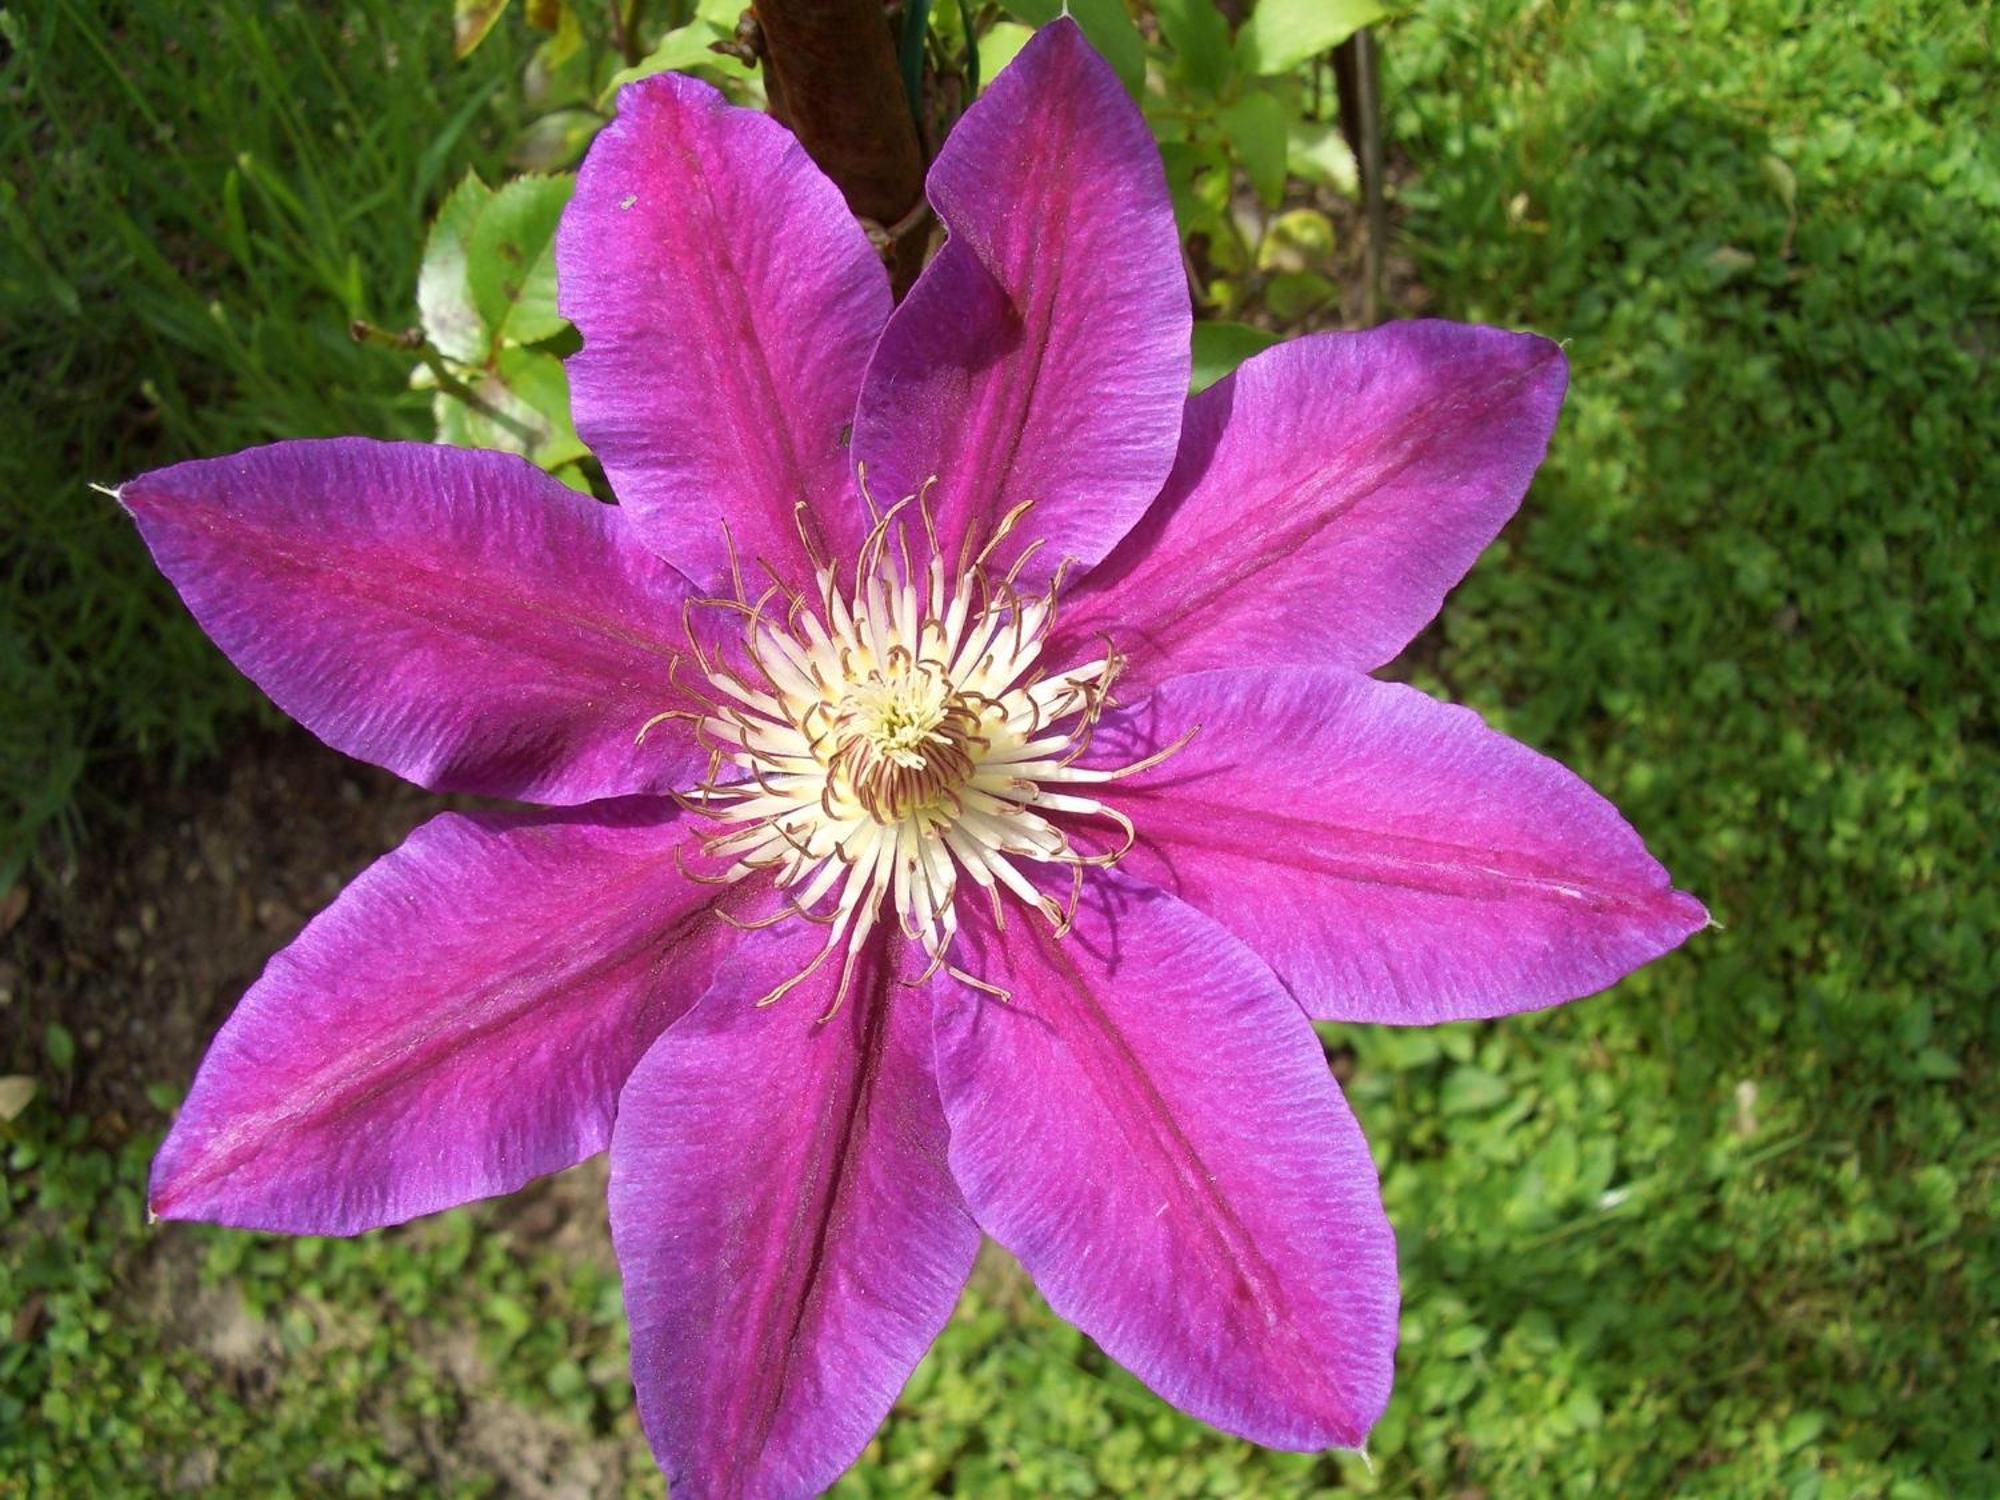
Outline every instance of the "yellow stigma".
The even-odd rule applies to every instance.
[[[841,1004],[857,956],[886,906],[931,959],[919,982],[942,969],[983,989],[990,987],[950,963],[961,878],[982,892],[1004,930],[1003,890],[1045,915],[1059,935],[1069,929],[1085,866],[1114,864],[1131,844],[1132,827],[1121,813],[1061,786],[1112,781],[1159,763],[1186,741],[1114,771],[1079,767],[1121,662],[1115,651],[1051,677],[1037,664],[1055,621],[1060,572],[1042,594],[1017,593],[1016,578],[1032,547],[1001,577],[988,576],[987,561],[1029,508],[1011,511],[976,555],[963,555],[949,582],[921,494],[881,513],[852,566],[852,592],[842,591],[839,569],[820,558],[801,514],[801,535],[816,566],[816,598],[775,587],[754,603],[743,597],[700,601],[742,619],[741,665],[688,639],[702,680],[683,684],[697,707],[663,716],[691,719],[711,754],[710,774],[685,800],[717,825],[697,848],[724,868],[695,877],[725,883],[767,872],[787,902],[772,922],[793,917],[827,926],[827,938],[810,965],[759,1002],[773,1003],[843,947],[846,955],[832,1008]],[[1091,856],[1077,852],[1055,817],[1106,818],[1123,833],[1118,848]],[[1061,865],[1071,873],[1068,909],[1041,892],[1022,870],[1030,864]],[[907,512],[915,504],[930,559],[920,574],[910,566]]]

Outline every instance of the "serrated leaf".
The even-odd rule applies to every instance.
[[[1094,48],[1114,70],[1128,91],[1136,96],[1143,87],[1146,67],[1144,44],[1122,0],[1069,0],[1066,9]],[[1064,0],[1003,0],[1003,8],[1020,20],[1038,28],[1058,18],[1065,10]]]
[[[514,179],[496,192],[473,226],[467,253],[467,280],[480,317],[503,344],[528,344],[553,336],[567,325],[556,309],[554,240],[557,224],[574,188],[573,176],[530,176]]]
[[[1266,207],[1275,207],[1282,199],[1286,175],[1287,137],[1287,112],[1277,98],[1269,92],[1252,91],[1220,113],[1219,122],[1256,194]]]
[[[509,0],[454,0],[453,15],[454,57],[462,60],[480,45],[508,7]]]
[[[1212,0],[1156,0],[1154,11],[1163,38],[1174,54],[1176,70],[1195,90],[1212,96],[1221,92],[1228,82],[1234,65],[1229,24]]]
[[[419,272],[417,296],[421,324],[430,343],[449,358],[464,363],[483,363],[493,337],[477,306],[468,281],[468,253],[472,231],[493,196],[475,172],[470,172],[446,199],[431,227]]]
[[[1268,76],[1289,72],[1303,62],[1345,41],[1360,29],[1382,19],[1389,11],[1379,0],[1260,0],[1237,37],[1237,60],[1245,71]]]
[[[1360,194],[1358,164],[1351,149],[1337,125],[1299,119],[1289,123],[1287,134],[1287,169],[1294,175],[1352,198]]]
[[[1280,341],[1279,334],[1245,324],[1222,321],[1201,321],[1193,325],[1193,362],[1190,386],[1191,392],[1198,392],[1233,372],[1245,360]]]

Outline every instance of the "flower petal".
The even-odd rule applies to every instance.
[[[752,592],[761,589],[760,558],[796,587],[813,576],[797,533],[796,505],[809,504],[828,544],[845,549],[866,529],[843,447],[867,357],[892,307],[886,271],[838,192],[788,131],[763,113],[728,105],[710,85],[669,72],[629,85],[619,94],[617,118],[595,139],[557,239],[559,306],[583,335],[584,347],[567,361],[577,431],[595,452],[649,545],[711,594],[732,591],[725,521]]]
[[[576,495],[514,455],[340,438],[282,443],[218,459],[184,463],[131,480],[118,493],[162,570],[223,653],[283,709],[330,745],[437,791],[480,793],[559,805],[636,792],[662,792],[699,776],[706,759],[688,736],[661,735],[637,745],[635,734],[664,704],[686,582],[632,539],[615,510]]]
[[[1563,766],[1490,729],[1471,710],[1440,704],[1413,689],[1334,669],[1206,673],[1165,682],[1143,703],[1109,714],[1097,737],[1098,753],[1126,757],[1201,726],[1192,743],[1160,767],[1116,788],[1110,799],[1137,824],[1139,841],[1122,868],[1172,891],[1220,921],[1263,957],[1316,1019],[1420,1025],[1537,1009],[1595,992],[1678,945],[1707,921],[1701,903],[1678,891],[1616,808]]]
[[[1392,659],[1436,614],[1444,598],[1517,508],[1548,445],[1567,384],[1566,364],[1558,345],[1535,336],[1431,320],[1301,338],[1261,354],[1189,402],[1176,467],[1159,500],[1113,554],[1065,600],[1061,640],[1051,651],[1093,652],[1106,632],[1131,659],[1127,687],[1217,667],[1332,664],[1367,671]]]
[[[1004,566],[1034,537],[1048,543],[1022,574],[1030,586],[1047,579],[1063,556],[1094,564],[1138,519],[1169,471],[1190,369],[1190,307],[1171,207],[1158,155],[1144,121],[1112,72],[1066,18],[1041,29],[954,129],[929,174],[927,190],[950,238],[890,321],[868,368],[853,443],[874,499],[886,505],[938,477],[930,499],[948,563],[968,531],[982,543],[1009,508],[1033,500],[1035,509],[994,559]]]
[[[1007,1003],[959,986],[941,986],[937,1007],[939,1078],[951,1129],[951,1168],[979,1224],[1017,1256],[1050,1303],[1159,1394],[1196,1417],[1258,1443],[1291,1449],[1360,1444],[1387,1401],[1397,1327],[1396,1251],[1367,1147],[1307,1022],[1267,968],[1218,925],[1162,892],[1110,875],[1094,881],[1073,933],[1058,942],[1040,922],[1017,922],[998,940],[983,920],[971,935],[975,973],[1012,993]]]
[[[881,939],[867,947],[844,1005],[828,1022],[838,960],[765,1009],[754,1002],[802,968],[824,937],[823,929],[795,921],[746,939],[703,1000],[654,1045],[625,1088],[612,1148],[611,1219],[631,1319],[634,1375],[643,1423],[675,1496],[806,1496],[827,1487],[859,1455],[950,1312],[971,1267],[979,1239],[945,1167],[946,1135],[932,1067],[927,1004],[896,983]]]
[[[217,1036],[153,1168],[149,1205],[157,1216],[292,1233],[350,1234],[506,1191],[600,1151],[608,1143],[618,1088],[657,1035],[704,990],[715,963],[740,934],[716,916],[717,889],[682,877],[672,850],[685,831],[671,804],[639,799],[568,812],[437,817],[365,872],[270,963]]]

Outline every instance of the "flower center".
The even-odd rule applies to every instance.
[[[877,674],[848,692],[836,711],[829,765],[878,824],[891,825],[914,813],[934,809],[971,779],[976,772],[982,716],[977,706],[952,688],[950,681],[932,668],[912,665],[909,669]]]
[[[786,901],[762,926],[793,917],[828,927],[826,941],[805,969],[759,1001],[772,1003],[845,948],[833,1009],[843,1000],[856,958],[885,907],[931,958],[919,984],[941,969],[989,991],[993,989],[950,963],[962,880],[988,900],[996,926],[1005,930],[1004,892],[1045,915],[1060,937],[1071,924],[1085,868],[1115,863],[1132,844],[1133,825],[1119,812],[1065,787],[1113,781],[1158,764],[1187,740],[1116,770],[1079,767],[1122,661],[1108,643],[1103,657],[1050,677],[1038,663],[1055,622],[1060,573],[1044,594],[1022,595],[1014,585],[1030,547],[1004,576],[989,576],[987,561],[1029,507],[1010,512],[976,556],[963,556],[949,584],[923,496],[912,496],[880,516],[853,565],[851,592],[814,547],[802,515],[801,534],[818,570],[812,598],[778,584],[753,603],[743,596],[702,601],[742,620],[741,651],[704,649],[688,631],[699,683],[680,682],[696,706],[659,717],[689,719],[712,755],[709,776],[684,800],[715,824],[695,848],[724,867],[692,877],[724,884],[767,872]],[[1078,817],[1108,820],[1124,835],[1115,848],[1094,855],[1077,852],[1063,824]],[[1063,866],[1071,877],[1068,908],[1040,890],[1023,866]],[[907,510],[915,503],[931,559],[921,574],[910,566]]]

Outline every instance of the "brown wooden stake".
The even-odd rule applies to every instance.
[[[755,0],[753,10],[761,31],[771,113],[792,129],[815,162],[840,187],[852,212],[880,231],[896,295],[900,298],[922,268],[929,220],[923,209],[924,154],[900,75],[893,38],[880,0]]]
[[[1334,51],[1334,67],[1342,131],[1357,159],[1367,224],[1367,237],[1364,247],[1364,323],[1371,327],[1384,317],[1384,274],[1388,232],[1386,204],[1385,152],[1380,90],[1379,52],[1371,29],[1364,28]]]

